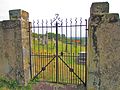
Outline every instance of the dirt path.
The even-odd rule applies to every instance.
[[[82,88],[84,87],[81,88],[75,85],[63,85],[50,83],[44,82],[40,82],[35,85],[33,85],[33,90],[86,90]]]

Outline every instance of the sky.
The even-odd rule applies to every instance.
[[[18,9],[22,9],[28,12],[29,12],[29,17],[30,21],[40,19],[49,19],[54,18],[56,13],[59,14],[60,18],[66,18],[81,17],[87,19],[89,18],[90,7],[93,1],[94,2],[107,2],[105,1],[109,2],[110,6],[110,13],[120,13],[120,5],[119,0],[0,0],[0,21],[4,20],[8,20],[9,18],[9,12],[8,12],[9,10]]]

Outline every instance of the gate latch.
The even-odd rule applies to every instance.
[[[61,52],[61,56],[63,56],[63,52]]]

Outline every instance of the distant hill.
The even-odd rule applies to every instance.
[[[87,38],[85,37],[72,37],[73,40],[74,39],[78,39],[77,40],[81,38]],[[66,38],[71,38],[70,36]]]
[[[76,41],[80,40],[81,44],[84,45],[85,45],[86,39],[86,37],[72,37],[72,38],[72,42],[74,40],[78,40]],[[71,37],[66,37],[70,40],[71,38]],[[69,40],[69,42],[70,42],[70,41]]]

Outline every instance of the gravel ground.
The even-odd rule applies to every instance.
[[[40,82],[34,85],[33,86],[33,90],[86,90],[83,88],[83,84],[82,86],[70,85],[63,85],[51,83],[44,82]]]

